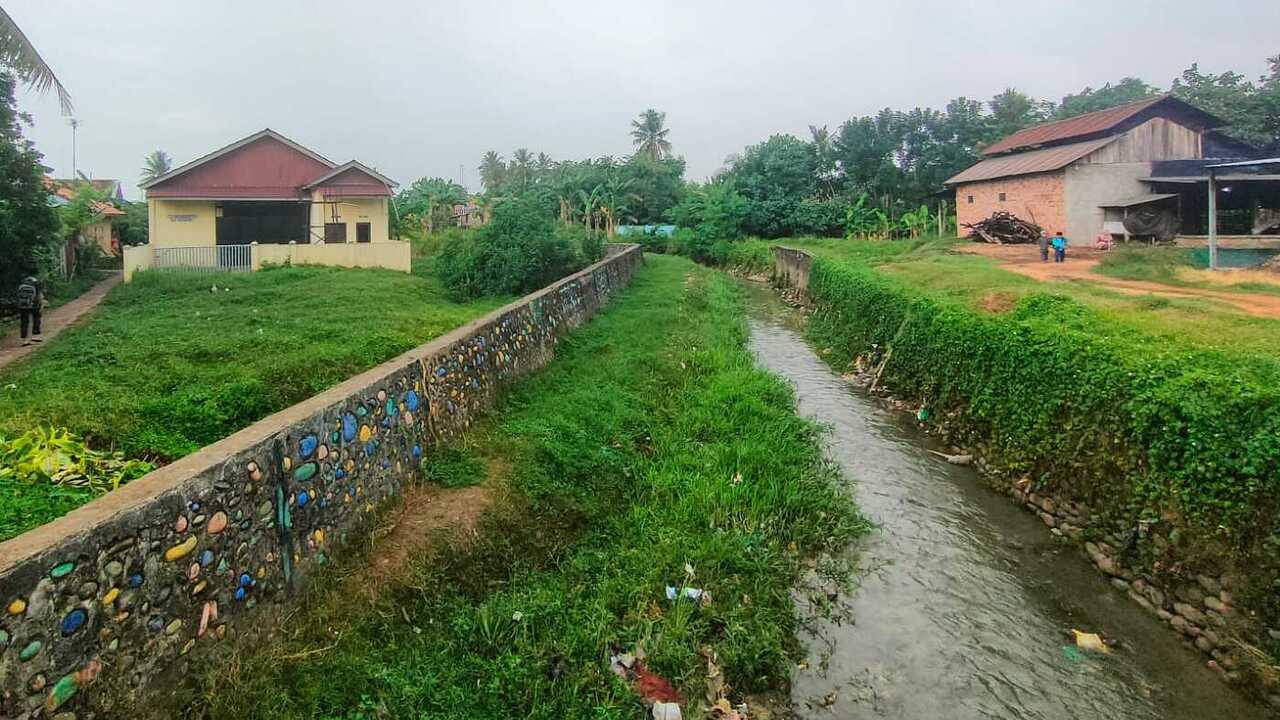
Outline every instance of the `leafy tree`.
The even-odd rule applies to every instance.
[[[120,239],[122,246],[145,244],[149,242],[148,233],[148,211],[146,202],[130,202],[126,201],[121,209],[126,213],[122,216],[113,217],[112,224],[114,229]]]
[[[157,149],[144,158],[144,163],[141,173],[141,184],[145,185],[159,177],[169,173],[172,169],[172,159],[165,151]]]
[[[814,158],[814,165],[820,190],[824,197],[829,198],[835,195],[835,184],[837,177],[837,164],[833,138],[827,126],[818,127],[810,124],[811,146]]]
[[[995,138],[1003,137],[1047,119],[1046,104],[1037,102],[1025,94],[1013,88],[1008,88],[992,98],[988,103],[991,116],[992,131]]]
[[[16,77],[35,90],[42,93],[52,89],[56,92],[63,115],[70,115],[73,109],[70,94],[56,76],[51,67],[44,60],[19,27],[2,7],[0,10],[0,66],[11,70]]]
[[[747,148],[729,168],[728,175],[732,177],[738,192],[749,199],[761,201],[766,200],[796,199],[812,196],[818,188],[816,158],[811,146],[792,135],[774,135],[764,142]]]
[[[30,124],[30,117],[17,111],[14,95],[15,81],[13,75],[0,70],[0,177],[5,179],[0,184],[0,259],[0,297],[9,297],[25,273],[38,269],[37,260],[44,250],[53,246],[57,239],[58,219],[49,204],[49,195],[44,183],[42,157],[22,134],[21,124]]]
[[[1140,79],[1132,77],[1125,77],[1115,83],[1108,83],[1100,88],[1087,87],[1078,93],[1064,96],[1053,112],[1054,119],[1063,119],[1146,99],[1159,94],[1160,90]]]
[[[656,161],[670,156],[673,148],[667,137],[670,131],[665,126],[666,113],[661,113],[653,109],[648,109],[642,113],[637,120],[633,120],[631,135],[638,154],[644,155],[650,159]]]
[[[618,175],[630,183],[631,208],[635,221],[640,224],[658,224],[663,222],[668,211],[680,202],[685,192],[684,174],[686,165],[684,158],[670,157],[655,161],[642,154],[636,154],[618,168]]]
[[[490,222],[472,236],[465,236],[445,245],[439,257],[438,270],[442,281],[452,296],[461,300],[487,295],[514,294],[540,288],[580,267],[584,261],[582,250],[574,247],[568,236],[557,233],[553,218],[534,197],[523,197],[503,201],[495,206]]]
[[[484,189],[489,192],[495,192],[504,181],[506,176],[506,165],[501,155],[491,149],[485,153],[478,168]]]
[[[420,178],[399,193],[395,199],[398,221],[397,230],[401,230],[403,226],[413,226],[429,234],[450,221],[453,204],[465,204],[468,198],[465,188],[453,181],[437,178]]]
[[[1197,64],[1192,64],[1172,84],[1171,91],[1175,96],[1223,119],[1228,123],[1227,133],[1245,142],[1257,145],[1265,145],[1276,137],[1276,127],[1269,128],[1261,110],[1257,88],[1241,74],[1229,71],[1217,75],[1201,72]]]

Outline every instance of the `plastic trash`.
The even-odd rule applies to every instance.
[[[652,717],[656,720],[682,720],[682,715],[680,707],[676,703],[660,702],[655,702],[652,708]]]
[[[704,605],[710,604],[710,594],[703,590],[698,588],[688,587],[683,588],[683,591],[674,586],[668,585],[665,589],[667,600],[673,601],[682,596],[687,599],[700,602]]]
[[[1104,641],[1100,635],[1093,633],[1087,633],[1074,629],[1071,631],[1074,635],[1077,648],[1087,651],[1096,652],[1100,652],[1104,654],[1110,654],[1111,650]]]

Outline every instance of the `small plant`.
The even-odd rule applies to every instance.
[[[423,475],[429,481],[447,488],[463,487],[478,484],[484,480],[486,470],[484,461],[465,451],[454,448],[445,448],[422,463]]]
[[[154,469],[152,464],[142,460],[126,459],[121,452],[106,453],[93,450],[65,429],[49,428],[35,428],[11,440],[0,437],[0,479],[31,483],[44,483],[89,488],[97,492],[107,492]]]

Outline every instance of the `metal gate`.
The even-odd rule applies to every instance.
[[[220,245],[216,246],[186,247],[155,247],[155,269],[180,270],[198,272],[249,272],[252,268],[252,250],[250,245]]]

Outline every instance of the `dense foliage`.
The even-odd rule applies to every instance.
[[[24,274],[38,270],[41,257],[46,256],[57,238],[58,220],[49,203],[43,180],[42,157],[22,134],[21,125],[30,123],[29,117],[17,111],[14,96],[14,77],[6,72],[0,72],[0,177],[5,179],[0,185],[0,260],[0,300],[9,298]]]
[[[550,212],[534,198],[526,196],[501,202],[493,209],[491,221],[479,230],[444,245],[437,260],[436,270],[452,298],[463,300],[489,295],[507,295],[525,293],[549,284],[599,258],[603,249],[596,232],[557,227]]]
[[[1271,358],[1228,351],[1211,352],[1173,342],[1157,343],[1112,324],[1089,307],[1062,296],[1028,294],[1009,314],[985,314],[901,282],[856,262],[842,263],[819,258],[813,263],[809,289],[818,307],[808,329],[815,341],[832,348],[832,362],[843,363],[864,352],[878,360],[893,351],[883,375],[899,395],[916,399],[938,416],[953,414],[970,438],[989,446],[989,455],[1014,478],[1029,476],[1035,484],[1116,510],[1135,528],[1141,523],[1151,537],[1194,539],[1205,563],[1255,564],[1256,578],[1274,578],[1280,542],[1280,513],[1274,501],[1280,492],[1280,364]],[[1159,545],[1142,549],[1160,555]]]

